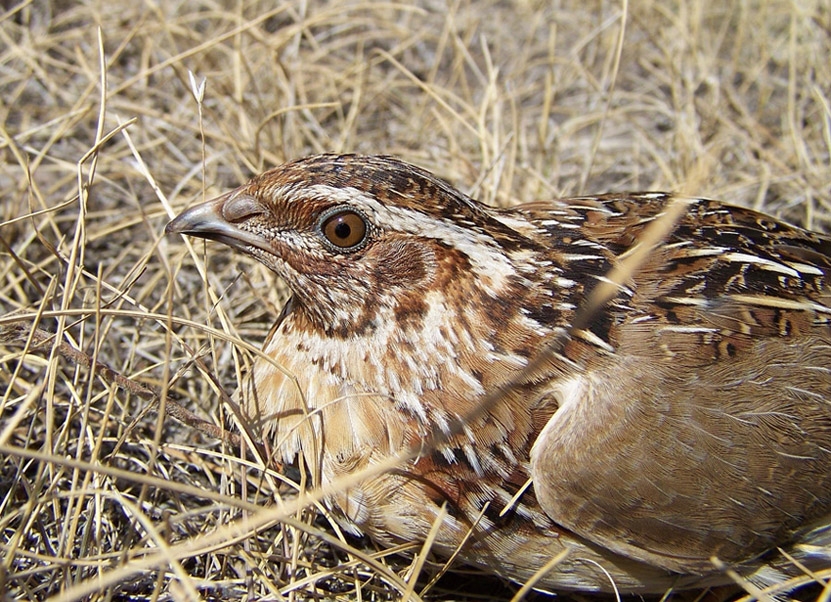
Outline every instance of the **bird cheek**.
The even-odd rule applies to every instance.
[[[397,240],[381,245],[375,245],[364,259],[375,264],[375,272],[379,285],[386,288],[422,286],[431,282],[435,267],[435,256],[426,245],[418,241]]]

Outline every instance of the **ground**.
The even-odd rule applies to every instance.
[[[261,170],[299,156],[325,151],[393,154],[427,168],[485,203],[504,205],[571,194],[668,189],[756,207],[808,228],[831,232],[831,10],[825,0],[669,1],[423,1],[418,3],[199,1],[5,1],[0,21],[0,521],[0,591],[8,599],[396,599],[491,599],[511,597],[512,587],[458,574],[433,586],[429,574],[440,562],[421,563],[373,549],[369,542],[344,538],[326,517],[297,505],[291,475],[265,469],[226,443],[156,412],[155,395],[177,401],[201,419],[237,430],[229,397],[287,297],[285,289],[263,268],[221,246],[163,236],[164,223],[184,207],[236,186]],[[121,387],[103,365],[136,386]]]

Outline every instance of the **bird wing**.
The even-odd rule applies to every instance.
[[[829,240],[746,210],[701,200],[681,221],[672,236],[655,252],[630,284],[631,300],[608,307],[608,343],[615,351],[585,362],[585,371],[555,381],[548,396],[558,408],[535,441],[530,462],[535,492],[542,508],[556,523],[607,549],[670,570],[692,574],[713,571],[712,556],[732,564],[747,561],[791,540],[798,528],[831,514],[831,330],[829,326]],[[618,196],[603,199],[608,215],[583,229],[608,248],[625,249],[633,234],[661,211]]]

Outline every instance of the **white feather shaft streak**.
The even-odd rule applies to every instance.
[[[694,199],[673,197],[661,213],[644,230],[636,244],[618,257],[618,262],[605,277],[591,292],[585,304],[580,310],[591,314],[616,296],[622,290],[626,290],[625,284],[637,271],[646,260],[649,253],[663,241],[674,229],[677,223],[689,206],[696,202]]]
[[[819,313],[831,314],[831,308],[822,304],[808,300],[788,299],[773,296],[763,295],[747,295],[736,294],[730,295],[730,299],[739,303],[790,310],[804,311],[809,310],[815,311]]]

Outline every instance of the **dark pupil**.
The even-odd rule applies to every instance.
[[[346,239],[350,236],[351,232],[351,228],[346,222],[340,222],[335,225],[334,232],[335,236],[341,239]]]

